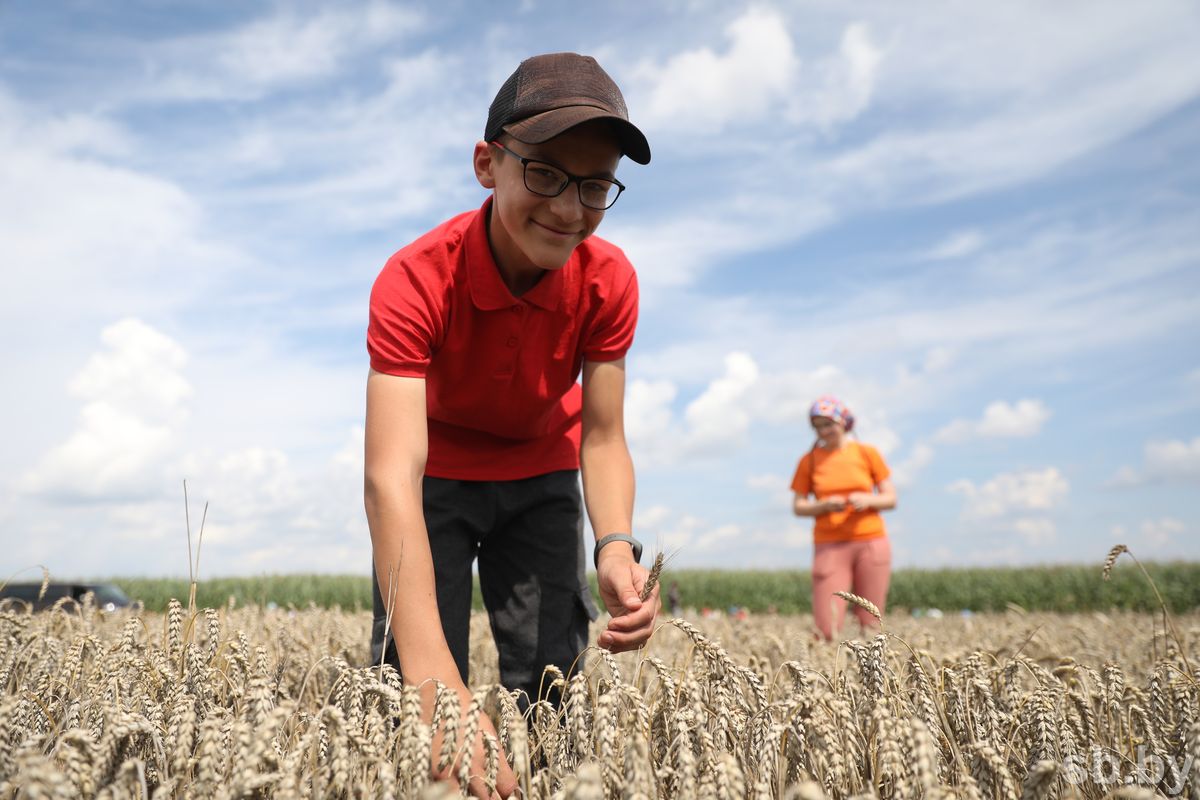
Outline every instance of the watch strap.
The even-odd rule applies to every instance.
[[[642,544],[631,535],[622,533],[612,533],[599,538],[596,542],[594,550],[594,563],[598,568],[598,561],[601,550],[607,545],[617,541],[629,543],[632,548],[635,561],[640,562],[643,549]]]

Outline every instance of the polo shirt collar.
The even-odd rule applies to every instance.
[[[487,239],[487,219],[493,199],[489,196],[466,231],[465,248],[471,295],[473,301],[477,308],[487,311],[504,309],[525,301],[551,312],[559,307],[563,290],[563,272],[571,266],[577,256],[574,252],[563,268],[546,272],[536,285],[520,298],[515,298],[502,279]]]

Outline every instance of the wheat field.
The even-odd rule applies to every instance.
[[[523,718],[501,687],[485,617],[473,619],[472,709],[461,709],[453,692],[440,695],[433,723],[448,734],[436,755],[430,727],[420,723],[418,693],[389,670],[365,664],[371,615],[313,608],[303,611],[229,606],[190,613],[174,602],[166,614],[100,613],[89,605],[34,614],[9,606],[0,615],[0,798],[442,797],[451,790],[428,779],[430,758],[452,764],[455,742],[474,737],[475,706],[492,715],[526,798],[1082,798],[1200,797],[1200,616],[1126,613],[1070,615],[1024,613],[885,619],[884,633],[852,631],[837,645],[812,641],[809,616],[770,616],[664,619],[645,649],[615,657],[594,649],[571,675],[545,675],[564,692],[562,710],[537,702]]]

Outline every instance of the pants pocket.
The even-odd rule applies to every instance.
[[[544,593],[540,619],[540,645],[538,655],[540,662],[533,667],[538,672],[547,664],[554,664],[566,674],[588,643],[590,622],[592,617],[580,591],[555,590]]]
[[[491,625],[498,652],[501,680],[507,688],[523,688],[530,683],[539,643],[540,618],[543,601],[541,588],[536,580],[529,580],[513,586],[505,599],[503,606],[492,610]]]

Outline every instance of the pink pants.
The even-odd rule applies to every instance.
[[[834,591],[849,591],[871,601],[884,613],[890,576],[891,550],[888,537],[882,536],[860,541],[852,541],[815,544],[812,572],[813,586],[813,612],[816,628],[827,641],[842,627],[847,603],[839,597],[833,596]],[[877,625],[876,620],[870,613],[856,606],[855,611],[862,626],[867,627]]]

